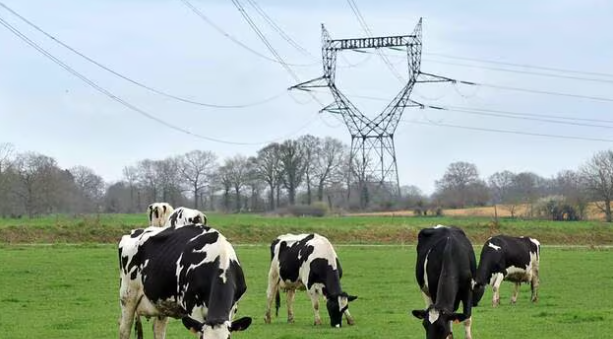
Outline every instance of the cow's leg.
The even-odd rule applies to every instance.
[[[493,307],[497,307],[500,303],[500,286],[504,278],[503,274],[501,273],[497,273],[494,278],[492,284],[493,295],[492,304]]]
[[[515,304],[517,300],[520,287],[521,283],[522,282],[515,282],[514,285],[513,294],[511,298],[511,303],[514,304]]]
[[[287,320],[289,324],[294,322],[294,313],[293,306],[295,298],[296,290],[294,289],[289,289],[286,296],[287,300],[287,308],[288,316]]]
[[[279,291],[279,287],[280,283],[279,276],[278,272],[275,267],[271,267],[269,273],[267,293],[267,306],[264,320],[266,324],[271,322],[271,312],[272,304],[274,300],[276,295]]]
[[[472,333],[471,329],[472,321],[472,316],[468,318],[464,321],[465,338],[468,339],[472,339]]]
[[[348,309],[344,312],[346,319],[348,325],[353,325],[355,324],[355,320],[354,319],[351,315]]]
[[[533,302],[537,302],[538,300],[538,296],[539,278],[539,274],[538,263],[537,263],[533,271],[531,282],[531,301]]]
[[[168,317],[159,316],[154,318],[153,327],[154,339],[165,339],[166,329],[166,328],[168,321]]]
[[[322,323],[321,318],[319,312],[319,294],[316,288],[314,287],[308,289],[307,292],[311,300],[314,313],[315,320],[314,321],[314,325],[321,325]]]
[[[121,317],[119,327],[119,339],[129,339],[133,323],[134,323],[135,314],[137,303],[137,298],[126,296],[121,298],[120,302],[121,310]]]

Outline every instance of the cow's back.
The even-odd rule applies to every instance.
[[[428,286],[431,291],[435,292],[439,282],[438,279],[444,263],[444,253],[447,246],[451,246],[452,255],[460,265],[463,280],[470,279],[476,274],[476,260],[472,246],[466,235],[462,229],[452,226],[440,226],[422,229],[418,234],[417,255],[416,271],[415,269],[416,278],[420,288],[425,289],[426,283],[425,278],[427,275],[429,281]],[[428,268],[426,273],[426,259]]]
[[[507,267],[513,266],[518,267],[525,267],[531,260],[530,253],[539,253],[538,245],[533,242],[529,237],[515,237],[504,235],[498,235],[489,239],[488,242],[500,248],[500,250],[504,255],[502,266]],[[487,244],[486,244],[488,251],[496,250]]]

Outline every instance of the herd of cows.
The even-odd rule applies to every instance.
[[[153,318],[153,332],[156,339],[164,338],[168,318],[181,319],[185,327],[201,339],[229,339],[232,332],[246,330],[252,322],[251,316],[235,319],[239,301],[246,291],[247,287],[242,268],[233,247],[219,231],[209,226],[206,216],[202,212],[184,207],[173,209],[168,203],[153,203],[148,207],[149,227],[132,231],[122,237],[118,245],[120,276],[120,302],[119,339],[129,339],[133,325],[138,339],[143,339],[143,331],[140,317]],[[472,307],[477,306],[487,285],[491,285],[493,290],[492,306],[500,304],[499,288],[503,280],[514,282],[515,287],[511,302],[516,303],[520,283],[526,282],[531,284],[533,303],[538,299],[540,244],[535,238],[500,235],[492,237],[483,245],[478,266],[472,245],[462,229],[452,226],[439,225],[419,230],[417,246],[416,278],[427,308],[413,310],[412,315],[422,320],[427,338],[452,338],[452,323],[464,322],[465,338],[471,339]],[[296,290],[306,290],[312,304],[315,325],[323,324],[318,310],[320,295],[324,298],[331,327],[342,327],[343,316],[349,325],[356,323],[348,310],[349,303],[357,298],[341,288],[342,267],[333,246],[325,237],[318,234],[284,234],[272,240],[270,269],[268,274],[267,305],[264,320],[270,324],[273,298],[277,317],[280,304],[280,290],[286,291],[288,323],[294,321],[293,306]],[[457,312],[462,301],[462,313]]]

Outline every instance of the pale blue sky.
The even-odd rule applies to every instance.
[[[279,65],[265,60],[236,45],[200,19],[179,0],[157,1],[81,1],[3,0],[4,3],[61,40],[120,73],[161,90],[198,101],[222,104],[251,103],[282,93],[282,97],[262,105],[240,109],[211,109],[177,102],[143,90],[92,65],[30,28],[1,7],[0,17],[9,22],[48,51],[116,95],[155,116],[190,131],[218,139],[250,143],[265,142],[309,133],[319,136],[334,136],[349,144],[348,130],[330,115],[317,116],[318,104],[302,93],[286,93],[296,81]],[[158,159],[196,149],[212,150],[222,158],[239,153],[251,155],[264,145],[229,145],[200,139],[167,128],[132,111],[101,94],[38,53],[0,25],[0,142],[12,142],[19,151],[36,151],[55,157],[62,167],[85,164],[109,180],[120,179],[122,167],[145,158]],[[410,34],[419,17],[423,17],[423,52],[613,74],[613,3],[602,0],[492,1],[355,1],[375,35]],[[532,171],[547,177],[562,169],[574,169],[599,150],[610,148],[613,142],[570,140],[485,132],[409,123],[413,120],[474,127],[607,139],[613,140],[613,129],[593,128],[479,116],[455,112],[407,109],[395,137],[401,184],[415,184],[429,194],[449,163],[459,161],[475,162],[484,178],[498,170]],[[312,67],[292,67],[302,81],[321,76],[320,23],[324,23],[333,38],[365,36],[346,1],[323,0],[306,2],[262,0],[258,3],[291,37],[315,55],[315,60],[298,52],[278,36],[245,1],[241,1],[287,63],[312,64]],[[613,103],[517,92],[436,84],[416,86],[413,98],[423,103],[613,120]],[[570,80],[447,65],[433,61],[468,63],[424,54],[422,70],[454,78],[492,84],[613,98],[613,83]],[[402,86],[378,57],[348,51],[339,59],[338,84],[347,93],[391,99]],[[230,1],[195,1],[190,2],[229,33],[260,53],[271,56]],[[370,116],[377,114],[387,102],[354,98],[354,103]],[[396,67],[406,73],[405,60],[398,57],[389,57]],[[317,95],[326,105],[332,97],[323,93]],[[346,59],[359,67],[342,68]],[[389,51],[391,55],[401,56],[401,52]]]

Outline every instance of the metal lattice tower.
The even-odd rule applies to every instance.
[[[360,183],[376,183],[382,185],[393,185],[399,192],[399,178],[393,137],[405,107],[419,107],[423,109],[423,105],[409,98],[415,84],[419,82],[435,82],[454,81],[451,79],[420,72],[422,45],[422,21],[421,17],[412,34],[408,35],[380,37],[373,37],[333,40],[322,23],[322,54],[324,75],[320,77],[290,87],[290,89],[310,90],[310,88],[325,87],[329,88],[334,98],[334,102],[323,108],[320,112],[324,111],[341,115],[351,135],[350,167],[353,175],[357,176]],[[347,50],[355,50],[389,48],[398,48],[405,47],[407,52],[408,66],[408,78],[405,85],[380,114],[372,119],[364,115],[338,88],[335,84],[337,52]]]

